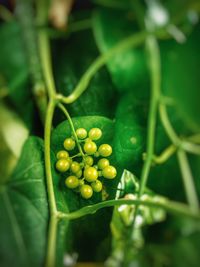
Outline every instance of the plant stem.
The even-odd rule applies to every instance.
[[[147,39],[147,46],[149,54],[149,65],[151,76],[151,86],[152,90],[151,93],[150,108],[148,120],[147,142],[147,150],[146,159],[144,165],[142,169],[141,180],[139,191],[139,197],[141,197],[144,191],[147,181],[153,158],[154,152],[155,135],[156,123],[157,115],[158,103],[160,95],[160,58],[158,45],[156,40],[153,36],[149,36]]]
[[[77,136],[76,133],[72,120],[67,110],[64,106],[63,104],[59,103],[58,102],[58,107],[60,108],[67,118],[71,128],[77,145],[80,153],[83,158],[86,156],[84,154],[82,148],[80,144]]]
[[[156,197],[155,199],[148,199],[144,200],[140,199],[131,200],[125,199],[111,200],[98,203],[90,206],[84,207],[74,212],[68,213],[69,214],[60,212],[58,216],[61,219],[74,220],[87,215],[96,213],[98,210],[107,207],[117,206],[124,205],[137,205],[135,206],[141,205],[150,207],[154,207],[161,208],[173,214],[177,215],[190,217],[194,219],[200,220],[200,214],[199,212],[195,212],[189,209],[187,205],[180,203],[161,198],[162,199],[160,199]]]
[[[182,175],[184,186],[188,202],[190,206],[191,210],[195,211],[193,212],[198,212],[199,208],[198,198],[197,195],[194,183],[193,184],[193,179],[187,156],[184,150],[180,149],[179,149],[177,153],[179,164]]]
[[[176,152],[177,148],[175,145],[172,144],[164,150],[161,154],[157,156],[158,155],[154,155],[153,160],[154,163],[159,164],[163,164],[165,162]]]
[[[88,85],[92,78],[99,69],[111,58],[116,54],[128,49],[128,48],[135,47],[141,45],[145,40],[147,32],[143,31],[138,33],[137,33],[132,36],[129,37],[115,46],[106,53],[102,55],[101,55],[92,63],[88,69],[84,74],[77,85],[74,90],[69,96],[65,97],[61,95],[60,96],[61,101],[64,103],[68,104],[73,102],[79,98],[81,94],[85,91]]]
[[[57,234],[57,230],[58,220],[59,220],[57,215],[55,213],[55,215],[50,217],[49,228],[48,236],[47,251],[46,259],[45,263],[45,267],[55,267],[56,257],[56,246]]]
[[[52,121],[55,107],[55,103],[56,104],[54,100],[51,100],[48,105],[46,120],[45,124],[44,139],[44,144],[45,152],[44,150],[45,156],[45,166],[47,182],[47,189],[49,198],[50,208],[51,214],[53,214],[57,211],[56,206],[55,198],[54,193],[53,185],[53,181],[51,169],[51,165],[50,148],[51,133]]]
[[[198,199],[193,180],[193,178],[187,158],[187,157],[184,150],[187,150],[188,147],[186,146],[187,142],[182,141],[178,136],[174,130],[171,124],[166,110],[166,107],[162,102],[159,106],[159,110],[161,121],[164,127],[166,132],[174,145],[178,148],[178,155],[177,153],[180,168],[181,170],[184,187],[187,200],[190,205],[191,209],[197,210],[198,206]]]

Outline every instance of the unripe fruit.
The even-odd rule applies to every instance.
[[[83,198],[88,199],[92,197],[93,193],[92,187],[89,185],[83,184],[85,185],[82,185],[80,189],[80,193]]]
[[[71,138],[67,138],[65,139],[63,144],[65,149],[69,151],[73,150],[75,147],[75,141]]]
[[[108,164],[110,164],[108,159],[103,158],[99,160],[97,164],[98,164],[98,168],[101,170],[102,170],[106,167],[110,165]]]
[[[86,156],[84,159],[85,164],[88,164],[86,165],[92,166],[94,161],[93,162],[93,158],[90,156]]]
[[[89,132],[89,138],[92,140],[97,140],[101,138],[102,134],[102,133],[101,129],[97,128],[92,128]]]
[[[79,139],[85,139],[87,136],[87,131],[83,128],[79,128],[76,130],[76,134]]]
[[[97,150],[97,146],[96,145],[93,141],[89,141],[85,143],[83,149],[84,147],[84,151],[89,155],[93,155]]]
[[[74,161],[71,163],[70,170],[73,172],[71,173],[76,173],[80,171],[81,169],[80,164],[78,162]]]
[[[70,176],[66,178],[65,183],[68,188],[73,189],[77,188],[79,185],[79,181],[77,177],[75,176]]]
[[[97,180],[94,182],[93,181],[91,185],[94,192],[100,192],[102,189],[102,185],[101,181]]]
[[[98,177],[98,171],[93,167],[89,167],[85,169],[84,172],[84,177],[86,181],[91,182],[96,181]]]
[[[112,179],[116,177],[117,173],[116,169],[114,169],[116,168],[112,166],[108,166],[106,167],[102,170],[102,174],[105,178],[110,179]]]
[[[107,157],[111,155],[112,153],[112,147],[110,145],[106,144],[102,144],[102,146],[101,144],[98,150],[99,154],[104,157]]]
[[[70,167],[70,164],[68,160],[64,159],[59,159],[56,163],[56,168],[59,172],[63,172],[62,173],[67,171]]]
[[[67,151],[63,150],[62,150],[58,152],[56,156],[58,160],[59,159],[65,159],[69,158],[69,153]]]

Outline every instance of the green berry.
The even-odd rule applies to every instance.
[[[71,163],[70,169],[72,173],[76,173],[80,171],[81,169],[80,164],[78,162],[74,161]]]
[[[101,144],[98,150],[99,154],[104,157],[107,157],[111,155],[112,153],[112,147],[110,145],[106,144],[102,144],[102,146]]]
[[[85,139],[87,136],[87,131],[83,128],[79,128],[76,130],[76,134],[79,139]]]
[[[65,183],[68,188],[73,189],[78,187],[79,185],[79,181],[77,177],[75,176],[70,176],[66,178]]]
[[[59,159],[56,163],[56,169],[60,172],[65,172],[70,168],[70,164],[68,160],[64,159]]]
[[[96,145],[93,141],[89,141],[85,143],[83,149],[84,147],[84,151],[89,155],[93,155],[97,150],[97,146]]]
[[[84,172],[84,177],[87,182],[93,182],[97,180],[98,176],[98,171],[93,167],[89,167],[85,169]]]
[[[75,147],[75,141],[71,138],[67,138],[65,139],[63,144],[65,149],[69,151],[73,150]]]
[[[89,138],[92,140],[97,140],[101,138],[102,134],[102,133],[101,129],[97,128],[92,128],[89,132]]]
[[[85,164],[88,164],[86,165],[92,166],[94,161],[93,162],[93,158],[90,156],[86,156],[84,159]]]
[[[81,178],[82,174],[82,170],[79,170],[75,175],[79,178]]]
[[[92,187],[89,185],[83,184],[85,185],[82,185],[80,189],[80,193],[83,198],[88,199],[92,197],[93,193]]]
[[[102,170],[102,174],[105,178],[110,179],[112,179],[116,177],[117,173],[116,169],[114,169],[116,168],[112,166],[108,166],[106,167]]]
[[[97,180],[94,182],[92,182],[91,186],[94,192],[100,192],[102,189],[102,185],[101,181]]]
[[[98,164],[98,167],[101,171],[102,170],[106,167],[110,165],[108,164],[110,164],[108,159],[104,158],[103,158],[99,160],[97,164]]]
[[[58,160],[59,159],[65,159],[69,158],[69,153],[67,151],[63,150],[62,150],[58,152],[56,156]]]

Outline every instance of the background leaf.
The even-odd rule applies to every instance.
[[[78,83],[81,77],[97,57],[98,55],[98,51],[93,38],[91,30],[86,30],[82,32],[72,34],[69,39],[66,40],[54,41],[53,46],[54,71],[56,83],[58,90],[66,96],[70,94]],[[82,94],[80,98],[76,101],[68,106],[71,116],[98,115],[110,117],[113,117],[113,112],[115,108],[116,96],[117,96],[108,72],[104,66],[95,74],[86,91]],[[81,43],[81,49],[79,48]]]
[[[124,39],[128,37],[138,31],[138,28],[135,21],[135,17],[131,10],[125,11],[112,10],[107,8],[100,8],[94,11],[93,18],[93,29],[96,42],[99,49],[101,53],[104,53]],[[121,92],[134,90],[145,94],[144,90],[148,84],[148,75],[147,66],[146,62],[144,49],[140,47],[141,48],[130,49],[123,52],[117,54],[111,58],[107,64],[108,69],[109,69],[113,82],[118,90]]]
[[[46,246],[47,221],[48,219],[48,207],[45,184],[44,177],[43,154],[43,144],[41,139],[35,137],[31,137],[27,141],[24,146],[21,157],[15,170],[9,181],[5,185],[1,185],[0,190],[0,226],[1,232],[0,255],[1,266],[4,267],[13,266],[20,267],[35,266],[33,267],[43,266]]]

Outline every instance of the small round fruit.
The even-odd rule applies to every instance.
[[[97,180],[98,176],[98,170],[97,172],[96,168],[92,167],[89,167],[85,169],[84,172],[84,177],[87,182],[93,182]]]
[[[88,199],[92,197],[93,193],[92,187],[89,185],[83,184],[85,185],[82,185],[80,189],[80,193],[83,198]]]
[[[75,175],[79,178],[81,178],[82,174],[82,170],[79,170]]]
[[[56,156],[58,160],[59,159],[65,159],[69,158],[69,153],[67,151],[63,150],[62,150],[58,152]]]
[[[103,158],[99,160],[97,164],[99,169],[102,170],[106,167],[110,165],[108,164],[110,164],[108,159],[104,158]]]
[[[90,156],[86,156],[84,159],[85,164],[88,164],[86,165],[92,166],[94,161],[93,162],[93,158]]]
[[[101,181],[97,180],[94,182],[93,181],[91,185],[94,192],[100,192],[102,189],[102,185]]]
[[[110,145],[106,144],[102,144],[102,146],[101,144],[98,150],[99,154],[104,157],[107,157],[111,155],[112,153],[112,147]]]
[[[84,179],[80,179],[82,180],[79,180],[79,186],[80,188],[85,184]]]
[[[105,178],[110,179],[112,179],[116,177],[117,173],[116,169],[114,169],[116,168],[112,166],[108,166],[106,167],[102,170],[102,174]]]
[[[85,143],[83,149],[84,147],[84,151],[89,155],[93,155],[97,150],[97,146],[96,145],[93,141],[89,141]]]
[[[70,176],[66,178],[65,183],[68,188],[73,189],[77,188],[79,185],[79,181],[77,177],[75,176]]]
[[[70,164],[68,160],[64,159],[59,159],[56,163],[56,168],[59,172],[63,172],[62,173],[67,171],[70,167]]]
[[[75,141],[71,138],[67,138],[65,139],[63,144],[65,149],[69,151],[73,150],[75,147]]]
[[[80,171],[81,169],[80,164],[78,162],[74,161],[71,163],[70,169],[72,173],[76,173]]]
[[[89,138],[92,140],[97,140],[101,138],[102,134],[102,133],[101,129],[97,128],[92,128],[89,132]]]
[[[79,128],[76,130],[76,134],[79,139],[85,139],[87,136],[87,131],[83,128]]]

